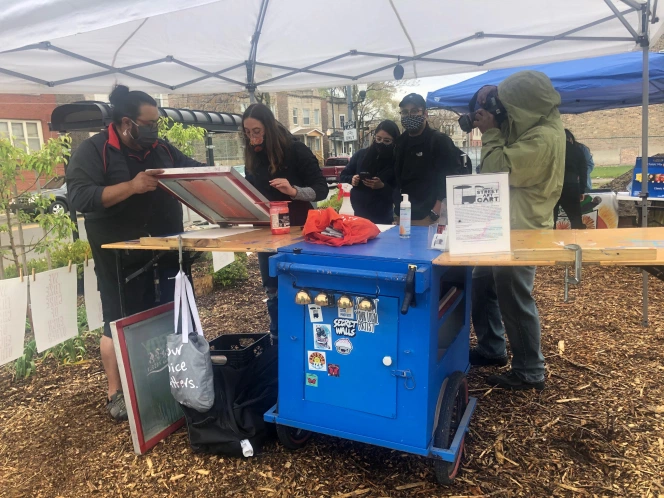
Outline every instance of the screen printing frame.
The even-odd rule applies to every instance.
[[[184,414],[180,419],[166,427],[151,438],[146,440],[144,435],[133,376],[130,364],[129,353],[126,342],[126,327],[148,320],[162,314],[174,312],[174,303],[170,302],[110,323],[115,351],[125,400],[134,450],[136,454],[142,455],[155,446],[161,441],[184,425]]]
[[[210,223],[215,224],[250,224],[267,226],[270,224],[269,201],[234,168],[229,166],[211,166],[207,167],[181,168],[168,169],[155,177],[159,180],[159,186]]]

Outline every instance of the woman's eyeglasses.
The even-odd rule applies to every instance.
[[[244,133],[248,138],[257,138],[262,136],[263,135],[263,131],[259,129],[255,129],[253,130],[245,130]]]
[[[375,140],[376,143],[381,143],[386,145],[390,145],[393,143],[393,139],[378,137],[377,135],[374,140]]]

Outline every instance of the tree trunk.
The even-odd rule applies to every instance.
[[[19,245],[21,249],[21,257],[24,273],[26,276],[28,272],[26,255],[22,224],[19,217],[17,212],[17,222]],[[18,191],[15,183],[12,188],[13,195],[18,201]],[[12,241],[12,249],[15,255],[16,254],[15,247],[14,243]],[[18,263],[16,264],[17,274],[19,269]],[[7,216],[9,222],[9,210]],[[13,236],[9,239],[12,240]]]
[[[45,252],[47,262],[47,266],[48,270],[52,270],[52,263],[50,250],[47,248]],[[38,176],[36,182],[38,196],[39,195],[41,194],[41,189],[40,180]],[[42,234],[45,240],[47,234],[46,230],[42,227]],[[43,210],[40,210],[40,214],[44,214]]]
[[[8,205],[6,211],[6,216],[8,229],[8,233],[10,245],[17,273],[18,275],[20,265],[19,264],[19,260],[18,255],[15,244],[13,235],[13,231],[11,221],[11,211]]]

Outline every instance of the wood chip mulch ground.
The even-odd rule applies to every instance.
[[[97,351],[90,344],[91,360],[83,365],[59,366],[48,360],[38,365],[38,374],[25,382],[14,382],[5,369],[0,374],[0,497],[474,497],[663,497],[664,493],[664,283],[651,279],[649,328],[641,327],[641,273],[631,268],[586,268],[581,287],[572,291],[573,303],[562,303],[562,268],[541,268],[535,288],[543,325],[543,351],[547,359],[547,388],[542,392],[512,393],[488,388],[483,380],[493,369],[471,370],[470,388],[479,401],[471,426],[463,467],[453,487],[438,486],[426,458],[320,435],[299,452],[289,452],[273,440],[262,455],[248,460],[192,455],[184,429],[176,433],[142,457],[134,455],[128,425],[110,422],[102,407],[106,384]],[[210,336],[223,332],[264,331],[268,326],[255,256],[250,258],[250,280],[237,288],[222,290],[199,300]]]

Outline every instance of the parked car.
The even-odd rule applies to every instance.
[[[339,183],[339,178],[341,173],[349,162],[350,157],[344,156],[340,156],[338,157],[329,157],[325,162],[325,164],[322,169],[323,174],[325,177],[328,184],[335,183]]]
[[[51,199],[51,203],[47,211],[57,214],[69,212],[69,208],[67,196],[67,189],[64,176],[58,176],[48,181],[42,188],[40,192],[27,192],[20,195],[16,201],[12,201],[10,205],[11,210],[15,213],[18,209],[30,214],[36,214],[37,207],[35,201],[39,196]]]

